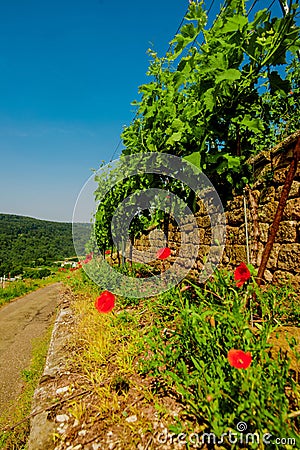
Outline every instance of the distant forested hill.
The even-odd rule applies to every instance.
[[[28,217],[8,214],[0,214],[0,276],[6,275],[10,272],[13,274],[21,273],[26,267],[34,267],[49,263],[53,261],[76,256],[72,238],[72,224],[40,220]],[[91,224],[76,224],[77,242],[80,237],[82,231],[82,254],[84,254],[84,239]]]

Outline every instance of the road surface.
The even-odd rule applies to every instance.
[[[21,376],[21,371],[29,367],[32,354],[32,340],[41,337],[47,329],[53,319],[58,302],[61,285],[60,283],[55,283],[28,294],[6,305],[0,309],[0,416],[7,413],[13,406],[22,391],[23,382]]]

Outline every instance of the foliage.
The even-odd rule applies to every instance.
[[[72,238],[72,224],[46,221],[36,219],[22,216],[4,214],[0,214],[0,276],[6,275],[10,272],[12,276],[22,273],[26,267],[36,267],[72,256],[76,254],[74,248]],[[85,227],[90,224],[82,224],[82,234],[84,235]],[[79,233],[79,226],[76,227]]]
[[[255,284],[250,283],[248,287],[236,288],[232,275],[224,272],[218,274],[204,287],[195,286],[189,290],[181,293],[177,287],[177,296],[172,292],[159,297],[155,307],[157,316],[154,327],[146,338],[152,357],[140,362],[142,373],[153,373],[160,381],[159,385],[166,389],[166,385],[174,391],[185,406],[186,412],[195,417],[199,425],[205,426],[205,431],[219,437],[230,429],[234,430],[238,422],[245,422],[248,426],[247,432],[262,436],[266,431],[274,436],[284,436],[297,439],[297,420],[289,416],[291,409],[297,408],[297,381],[291,370],[290,360],[283,348],[277,354],[271,351],[271,337],[278,327],[276,318],[279,314],[272,315],[272,310],[268,300],[269,292],[256,290]],[[246,370],[231,368],[226,356],[230,349],[239,349],[252,353],[252,364]],[[263,309],[264,321],[251,326],[251,315],[255,309],[250,310],[245,308],[248,299],[252,297],[254,288],[257,295],[256,300]],[[286,290],[277,288],[277,298],[286,301],[288,297]],[[228,442],[229,448],[236,448]],[[169,315],[166,319],[166,309]],[[259,448],[254,445],[250,448]],[[298,360],[300,355],[296,353]]]
[[[223,202],[231,195],[233,189],[238,190],[252,180],[251,167],[246,163],[249,157],[272,146],[299,127],[298,115],[300,94],[300,74],[297,53],[299,49],[299,28],[294,21],[298,13],[299,0],[290,1],[290,12],[282,17],[273,17],[270,10],[265,8],[256,12],[254,19],[247,11],[245,0],[228,0],[210,28],[206,27],[207,17],[202,2],[191,1],[182,27],[171,43],[169,52],[163,57],[159,57],[155,51],[149,50],[152,61],[147,73],[150,81],[139,88],[141,99],[133,103],[137,108],[135,119],[121,134],[125,148],[120,156],[149,152],[158,152],[171,154],[184,158],[204,171],[216,188]],[[152,187],[166,187],[175,193],[178,186],[171,180],[140,174],[138,179],[123,177],[123,182],[115,186],[102,200],[96,216],[96,238],[101,251],[112,244],[110,225],[115,211],[122,200],[132,193]],[[131,224],[130,233],[133,238],[144,227],[156,222],[156,210],[136,216]],[[194,212],[196,197],[186,191],[186,203]],[[101,191],[106,176],[96,177]],[[165,216],[160,212],[159,220]]]
[[[294,2],[289,14],[281,18],[273,18],[266,8],[257,12],[254,19],[250,20],[243,0],[230,0],[209,30],[205,30],[206,16],[201,3],[192,2],[186,17],[187,22],[173,40],[170,52],[160,59],[154,51],[150,51],[153,60],[148,73],[154,80],[140,87],[141,101],[136,103],[138,107],[138,118],[122,134],[127,154],[153,151],[166,152],[187,158],[196,165],[202,168],[216,186],[229,184],[238,187],[242,170],[246,180],[248,176],[245,163],[248,157],[274,143],[281,137],[284,124],[291,132],[298,128],[296,113],[299,102],[299,71],[295,53],[299,46],[299,29],[295,24],[295,17],[298,1]],[[289,117],[282,115],[283,103],[289,96],[292,84],[297,85],[292,99],[286,107],[289,111]],[[293,53],[291,65],[287,65],[287,52]],[[287,77],[278,72],[278,64],[288,73]],[[198,45],[197,40],[203,34],[204,44]]]
[[[41,279],[50,276],[52,273],[50,269],[46,268],[39,268],[41,269],[33,270],[28,270],[24,273],[23,277],[26,278],[37,279]]]

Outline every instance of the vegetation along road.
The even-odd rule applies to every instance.
[[[9,304],[0,309],[0,411],[0,415],[5,412],[14,404],[22,390],[22,384],[21,371],[27,368],[30,362],[32,349],[32,340],[41,337],[49,326],[54,315],[60,290],[60,283],[55,283],[31,293]]]

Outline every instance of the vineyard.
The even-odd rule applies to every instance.
[[[137,111],[132,122],[122,133],[123,149],[118,159],[100,167],[93,178],[96,183],[94,225],[86,240],[86,254],[82,256],[82,235],[76,240],[76,222],[73,226],[74,247],[79,258],[77,266],[60,274],[65,286],[65,303],[73,315],[66,333],[69,337],[64,346],[67,357],[66,368],[49,381],[56,390],[49,399],[48,420],[52,422],[52,434],[55,450],[78,449],[231,449],[300,448],[299,375],[300,371],[299,236],[300,139],[299,133],[300,81],[299,1],[280,2],[283,13],[276,15],[271,6],[259,10],[243,0],[227,0],[210,27],[202,2],[190,1],[186,15],[165,56],[150,50],[149,82],[139,87],[140,100],[133,102]],[[263,154],[269,168],[263,171],[258,185],[254,165]],[[228,241],[240,249],[232,259],[224,260]],[[292,274],[275,283],[274,268],[279,260],[281,272]],[[254,231],[248,234],[246,192]],[[261,217],[258,199],[260,190],[265,216]],[[268,152],[276,148],[276,168]],[[84,197],[77,202],[77,210],[84,206]],[[277,169],[282,171],[280,182],[276,181]],[[270,213],[269,202],[276,204]]]

